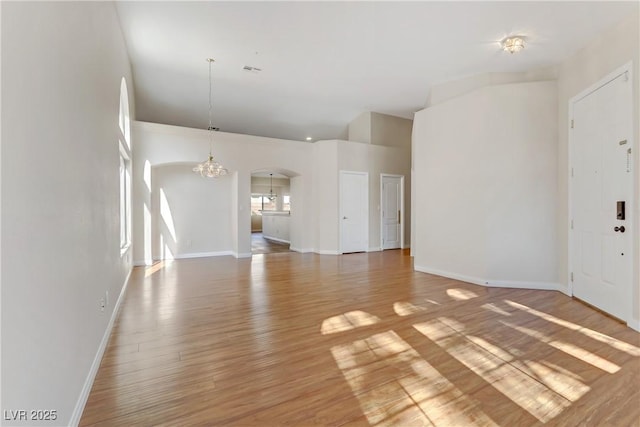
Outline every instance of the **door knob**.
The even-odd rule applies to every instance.
[[[621,227],[616,226],[615,228],[614,226],[614,230],[615,232],[619,232],[624,233],[625,231],[625,227],[623,226],[619,226]]]
[[[348,218],[346,216],[342,216],[344,217],[342,218],[346,220]]]

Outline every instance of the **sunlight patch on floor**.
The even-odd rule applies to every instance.
[[[322,335],[331,334],[351,330],[359,327],[371,325],[378,323],[381,319],[376,316],[360,310],[352,311],[328,318],[323,321],[321,328]]]
[[[427,311],[426,307],[417,306],[411,303],[407,302],[394,302],[393,306],[395,313],[400,316],[406,316],[414,314],[421,313]]]
[[[359,402],[362,410],[371,426],[412,425],[440,426],[449,425],[482,426],[493,426],[498,425],[480,409],[477,403],[469,398],[420,356],[418,352],[393,331],[387,331],[347,344],[332,347],[331,352],[337,364]]]
[[[172,261],[159,261],[150,266],[146,268],[145,269],[145,278],[148,277],[161,270],[165,267],[165,263],[166,265]]]
[[[564,320],[521,304],[508,300],[504,301],[511,306],[541,318],[550,322],[567,328],[574,331],[578,332],[595,340],[609,345],[612,347],[636,357],[640,356],[640,348],[637,347],[625,342],[569,321]]]
[[[570,406],[571,401],[551,389],[526,373],[509,363],[514,357],[510,354],[481,338],[460,333],[453,320],[442,317],[434,320],[412,325],[420,332],[433,341],[468,368],[486,381],[508,398],[542,422],[546,423],[561,413],[566,407]]]
[[[481,306],[481,307],[499,314],[506,316],[511,316],[512,314],[498,307],[496,304],[492,303],[488,303]]]
[[[451,288],[446,291],[447,295],[455,300],[461,301],[464,300],[468,300],[473,298],[477,298],[479,296],[474,292],[469,290],[457,288]]]
[[[599,356],[573,344],[563,341],[553,339],[542,333],[536,330],[513,324],[501,320],[501,323],[522,333],[537,339],[542,342],[547,344],[595,367],[612,374],[620,370],[619,366]]]
[[[527,360],[522,362],[528,367],[536,379],[558,394],[571,401],[575,402],[588,392],[591,388],[579,380],[576,375],[554,364],[542,363],[532,360]]]

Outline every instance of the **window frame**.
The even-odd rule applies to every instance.
[[[261,208],[256,211],[261,215],[263,211],[269,212],[272,211],[277,211],[277,204],[276,200],[272,201],[268,201],[269,195],[270,194],[256,193],[252,193],[251,195],[251,199],[258,198],[258,196],[261,200]],[[265,200],[266,198],[269,204],[273,203],[274,206],[273,209],[265,209]],[[251,208],[252,212],[253,210],[253,202]]]
[[[119,191],[120,245],[121,255],[125,254],[131,245],[131,157],[130,122],[128,92],[125,78],[123,77],[121,81],[118,120],[118,146],[119,158],[118,167]]]

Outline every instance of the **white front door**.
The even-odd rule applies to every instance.
[[[632,250],[632,194],[633,189],[632,156],[632,114],[631,81],[624,72],[596,90],[573,103],[573,125],[571,140],[572,175],[570,196],[572,213],[571,248],[571,261],[573,281],[573,295],[623,320],[628,320],[630,312],[633,255]]]
[[[395,249],[401,247],[402,225],[402,177],[397,176],[381,175],[381,201],[382,213],[381,217],[382,225],[382,249]]]
[[[340,244],[341,242],[340,253],[346,253],[367,251],[368,247],[368,174],[363,172],[356,172],[340,171]]]

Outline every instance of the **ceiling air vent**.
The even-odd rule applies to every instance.
[[[244,71],[252,72],[257,73],[263,70],[259,68],[246,65],[243,68]]]

